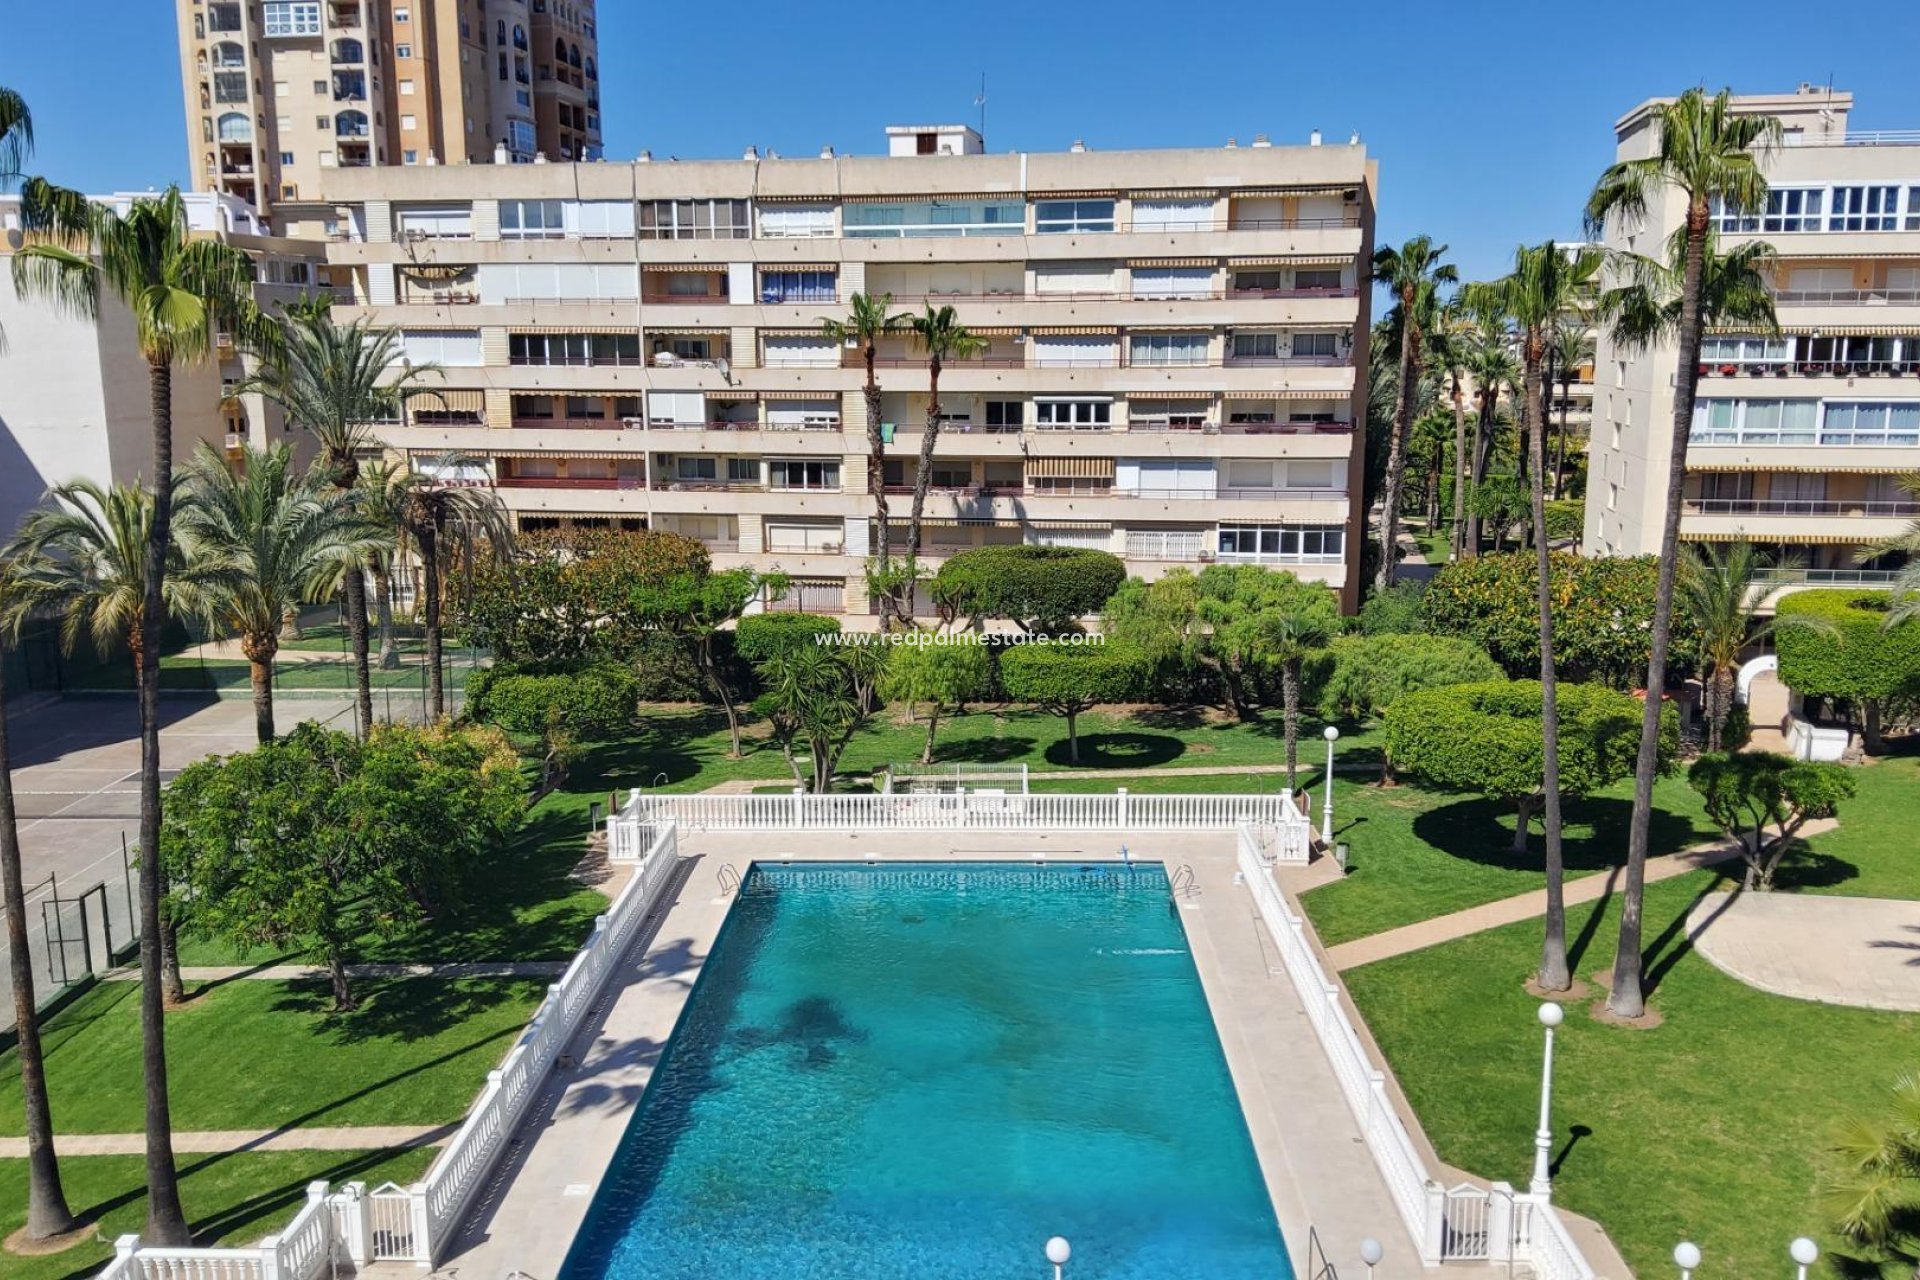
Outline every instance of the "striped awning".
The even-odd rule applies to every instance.
[[[1864,540],[1858,532],[1850,534],[1842,530],[1788,534],[1720,531],[1705,532],[1687,529],[1683,523],[1680,535],[1683,541],[1777,543],[1801,545],[1848,544],[1860,543]]]
[[[1160,258],[1128,259],[1126,265],[1131,268],[1211,268],[1218,265],[1219,259],[1211,257],[1199,257],[1197,258]]]
[[[1777,464],[1742,456],[1723,459],[1703,458],[1691,453],[1686,464],[1689,472],[1740,473],[1777,468]],[[1907,474],[1915,469],[1911,463],[1857,463],[1842,461],[1829,461],[1822,457],[1816,469],[1823,473],[1867,474]],[[1790,448],[1814,448],[1810,445],[1795,445]]]
[[[648,273],[689,273],[712,274],[727,272],[727,263],[705,263],[695,262],[679,263],[649,262],[642,264],[642,271]]]
[[[1816,333],[1821,337],[1883,336],[1904,337],[1920,335],[1920,325],[1831,325],[1800,322],[1781,325],[1782,332],[1787,335],[1811,335]],[[1726,330],[1730,333],[1744,333],[1740,330]],[[1843,375],[1845,371],[1841,370],[1835,376]]]
[[[548,334],[571,335],[579,334],[590,335],[602,334],[631,335],[638,333],[635,325],[601,325],[569,324],[565,325],[516,325],[510,331],[512,335],[543,335]]]
[[[1025,521],[1027,527],[1049,530],[1097,530],[1106,531],[1111,529],[1111,522],[1094,521],[1051,520]]]
[[[710,397],[719,398],[736,398],[751,399],[756,393],[760,399],[768,401],[839,401],[840,392],[832,390],[806,391],[800,390],[762,390],[755,393],[741,393],[737,396],[727,396],[709,393]]]
[[[1234,198],[1297,198],[1327,196],[1344,196],[1347,191],[1353,190],[1359,185],[1357,181],[1351,186],[1249,188],[1230,191],[1229,195]]]
[[[1067,190],[1029,190],[1028,195],[1035,200],[1077,199],[1086,198],[1116,198],[1120,192],[1114,188],[1099,189]]]
[[[967,326],[967,331],[977,337],[994,337],[1017,336],[1022,330],[1016,326]]]
[[[1081,457],[1037,457],[1027,459],[1026,474],[1029,479],[1110,479],[1114,476],[1115,464],[1113,458]]]
[[[1155,322],[1129,326],[1127,331],[1130,336],[1139,336],[1157,333],[1182,332],[1212,332],[1220,327],[1212,324],[1187,324]]]
[[[829,205],[833,204],[835,198],[830,194],[769,194],[757,192],[752,197],[757,204],[784,203],[824,204]]]
[[[756,269],[761,275],[794,271],[834,272],[838,270],[838,264],[827,262],[796,261],[791,263],[756,263]]]
[[[1272,389],[1268,390],[1230,390],[1223,393],[1227,401],[1284,401],[1317,400],[1343,401],[1349,398],[1347,393],[1330,390],[1292,389]]]
[[[674,336],[701,338],[725,338],[731,330],[723,326],[697,327],[647,324],[644,328],[649,337]]]
[[[1035,335],[1057,336],[1088,335],[1118,336],[1118,330],[1114,325],[1105,326],[1056,326],[1034,327],[1029,331]]]
[[[757,330],[761,336],[788,337],[813,337],[820,338],[824,344],[828,340],[819,325],[809,327],[763,327]],[[835,341],[834,346],[841,345]]]
[[[846,204],[868,205],[883,204],[937,204],[981,201],[1018,202],[1022,200],[1022,193],[1014,191],[975,193],[865,194],[843,193],[842,198]],[[1009,234],[1017,234],[1020,229],[1009,225]]]
[[[1240,268],[1270,266],[1343,266],[1355,261],[1352,255],[1322,255],[1271,256],[1231,259],[1228,264],[1230,268]]]
[[[1219,393],[1211,391],[1197,390],[1183,390],[1170,388],[1163,390],[1156,390],[1125,393],[1129,404],[1137,404],[1143,402],[1180,400],[1190,400],[1211,401]]]
[[[453,411],[483,411],[485,407],[485,392],[480,390],[441,388],[420,388],[410,397],[409,404],[417,413],[422,407],[430,412]]]
[[[567,445],[544,449],[522,449],[487,447],[484,451],[486,456],[494,458],[557,458],[563,460],[629,460],[639,458],[644,452],[635,432],[634,448],[625,450],[586,449]],[[431,461],[432,455],[420,455]]]
[[[1135,191],[1130,194],[1132,199],[1187,199],[1192,200],[1217,198],[1219,193],[1218,188],[1198,188],[1194,189],[1162,189]]]

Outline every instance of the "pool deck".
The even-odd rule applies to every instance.
[[[463,1280],[554,1280],[731,905],[718,882],[723,865],[743,871],[751,861],[908,860],[990,861],[1044,857],[1064,862],[1114,860],[1120,843],[1107,833],[938,833],[930,832],[692,833],[682,836],[683,871],[663,894],[669,909],[640,937],[613,981],[599,1020],[581,1031],[568,1066],[556,1071],[436,1275]],[[1361,1238],[1374,1235],[1386,1247],[1376,1280],[1400,1280],[1425,1273],[1269,937],[1245,888],[1235,884],[1235,841],[1230,833],[1143,834],[1131,842],[1139,858],[1192,868],[1197,889],[1183,901],[1181,914],[1277,1216],[1298,1275],[1306,1277],[1309,1227],[1336,1268],[1357,1278]],[[1448,1280],[1506,1275],[1507,1268],[1448,1265]],[[1396,1099],[1419,1145],[1426,1141],[1396,1092]],[[380,1268],[381,1273],[420,1275],[418,1268]],[[1624,1277],[1629,1273],[1600,1265],[1603,1276]],[[1075,1241],[1083,1252],[1094,1252],[1096,1241]]]

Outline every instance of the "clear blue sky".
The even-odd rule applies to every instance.
[[[1496,274],[1519,241],[1574,237],[1583,196],[1611,155],[1611,121],[1641,99],[1698,83],[1758,93],[1829,81],[1856,94],[1856,128],[1920,129],[1920,4],[1899,0],[1862,12],[1764,0],[1715,9],[1671,0],[1582,5],[1433,0],[1230,6],[1113,0],[1103,7],[1042,0],[971,7],[912,5],[811,7],[740,0],[724,5],[599,0],[607,155],[736,156],[749,142],[790,155],[879,150],[885,123],[972,120],[980,73],[987,73],[989,149],[1060,150],[1079,137],[1095,148],[1221,144],[1265,131],[1277,142],[1300,142],[1317,126],[1332,143],[1358,130],[1381,167],[1381,238],[1395,240],[1424,230],[1447,244],[1467,277]],[[41,139],[36,171],[87,190],[140,189],[186,177],[172,5],[162,0],[99,0],[83,9],[25,1],[8,5],[0,80],[27,94]],[[78,34],[96,45],[80,62],[60,52]]]

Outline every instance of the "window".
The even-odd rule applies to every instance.
[[[1824,502],[1827,497],[1827,476],[1823,474],[1791,473],[1776,473],[1771,478],[1768,500],[1773,502],[1792,503],[1809,503]]]
[[[1035,230],[1037,234],[1088,233],[1111,232],[1115,229],[1115,202],[1111,199],[1091,200],[1040,201],[1035,203]]]
[[[405,209],[397,210],[397,227],[402,239],[466,239],[472,236],[472,218],[470,205]]]
[[[1696,401],[1690,442],[1702,445],[1802,445],[1815,443],[1819,405],[1815,400],[1703,399]]]
[[[1265,559],[1336,562],[1344,557],[1344,529],[1338,526],[1221,525],[1218,534],[1218,551],[1222,559]]]
[[[412,96],[415,92],[415,82],[411,79],[401,79],[399,82],[399,93],[406,96]]]
[[[227,72],[216,72],[213,77],[214,101],[220,104],[238,104],[247,102],[249,97],[249,79],[245,71],[231,71]]]
[[[279,162],[284,167],[288,167],[293,166],[296,162],[294,152],[281,152],[279,155]]]
[[[1032,364],[1043,367],[1113,367],[1118,365],[1118,340],[1114,334],[1047,334],[1034,336],[1030,341],[1033,354]]]
[[[1207,420],[1207,401],[1203,399],[1159,400],[1130,398],[1128,404],[1128,419],[1130,428],[1152,430],[1203,430]]]
[[[1278,292],[1285,289],[1284,273],[1279,270],[1245,270],[1234,272],[1232,287],[1235,292]]]
[[[564,220],[561,200],[502,200],[499,205],[500,235],[507,239],[557,239],[564,236]]]
[[[281,37],[314,36],[321,33],[320,8],[319,0],[268,0],[262,6],[263,30],[268,38]]]
[[[984,405],[986,425],[991,428],[1019,430],[1024,420],[1024,401],[1011,401],[989,400]]]
[[[707,337],[681,334],[653,338],[652,349],[655,355],[670,354],[676,361],[705,361],[711,359],[712,339]]]
[[[930,238],[993,235],[1018,235],[1024,233],[1025,209],[1019,201],[930,201],[909,203],[848,204],[842,209],[843,235],[854,238]]]
[[[761,483],[760,462],[758,458],[747,458],[736,457],[727,459],[727,481],[731,484],[757,484]]]
[[[781,204],[759,209],[759,233],[762,238],[815,238],[832,237],[835,233],[833,207],[826,204]]]
[[[840,406],[837,398],[768,401],[766,407],[766,425],[769,430],[837,430],[840,425]]]
[[[1214,272],[1210,267],[1189,268],[1133,268],[1132,273],[1132,292],[1135,299],[1207,298],[1213,290]]]
[[[395,53],[397,58],[406,59],[412,57],[412,52],[410,44],[400,43],[395,45]]]
[[[1904,221],[1904,229],[1910,231],[1920,230],[1920,184],[1907,187],[1906,198],[1906,213]]]
[[[1766,210],[1761,222],[1761,229],[1769,233],[1816,231],[1820,230],[1825,191],[1817,189],[1775,189],[1769,189]]]
[[[1835,187],[1832,191],[1832,200],[1826,226],[1827,231],[1889,231],[1898,229],[1900,220],[1898,214],[1901,190],[1898,186],[1876,186]]]
[[[746,200],[719,200],[643,201],[639,207],[638,234],[643,239],[746,239],[750,234]]]
[[[1211,199],[1188,199],[1184,200],[1134,200],[1132,207],[1131,229],[1135,231],[1191,231],[1212,229],[1214,222],[1215,205]]]
[[[568,231],[584,239],[625,239],[633,237],[635,225],[633,205],[627,201],[592,200],[567,202],[564,212],[570,219]]]
[[[704,394],[697,391],[652,391],[647,394],[647,419],[650,424],[666,426],[703,424],[707,421]]]
[[[1110,295],[1113,291],[1113,269],[1106,266],[1052,265],[1034,267],[1034,291],[1036,295]]]
[[[393,9],[393,21],[397,23],[406,23],[410,22],[410,9],[406,7],[397,7]]]
[[[1087,398],[1081,399],[1049,398],[1035,400],[1035,427],[1042,430],[1108,430],[1111,424],[1112,400]]]
[[[786,336],[768,336],[763,339],[766,367],[806,367],[827,368],[836,367],[840,364],[839,348],[833,341],[818,335],[790,335]]]
[[[1138,366],[1200,366],[1208,363],[1208,335],[1204,333],[1171,333],[1167,334],[1133,334],[1130,338],[1130,364]]]
[[[835,272],[831,269],[761,271],[759,296],[761,303],[820,302],[834,302],[837,298]]]
[[[769,486],[775,489],[836,490],[840,488],[840,462],[835,460],[790,459],[771,459],[769,463]]]
[[[1302,290],[1315,290],[1336,291],[1342,288],[1342,271],[1336,267],[1327,269],[1296,269],[1294,273],[1295,288]]]
[[[712,481],[718,478],[718,459],[708,456],[698,456],[692,457],[682,456],[677,459],[676,468],[676,476],[680,481],[697,480]]]
[[[484,263],[478,269],[481,302],[490,305],[523,300],[597,301],[634,299],[635,279],[632,264],[594,264]]]
[[[1887,403],[1865,402],[1835,402],[1824,405],[1819,438],[1820,445],[1909,446],[1920,444],[1920,400]]]
[[[1278,359],[1279,347],[1279,334],[1270,332],[1251,333],[1241,332],[1233,335],[1230,354],[1233,359],[1247,361],[1264,360],[1269,361]]]
[[[244,113],[232,112],[220,116],[217,123],[217,133],[222,142],[246,143],[252,140],[252,121]]]
[[[1699,363],[1707,365],[1773,362],[1787,362],[1793,358],[1793,338],[1779,338],[1705,337],[1702,341]]]
[[[1330,333],[1296,333],[1292,340],[1292,353],[1296,357],[1331,358],[1337,356],[1337,335]]]

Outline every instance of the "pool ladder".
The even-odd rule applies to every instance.
[[[734,896],[739,892],[742,882],[740,874],[730,862],[721,865],[717,873],[717,879],[720,892],[722,896]]]
[[[1196,876],[1190,864],[1182,864],[1173,874],[1170,879],[1170,896],[1190,900],[1199,894]]]

